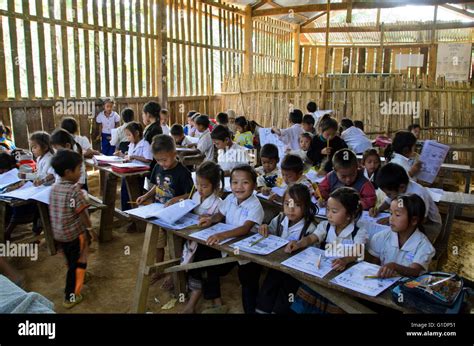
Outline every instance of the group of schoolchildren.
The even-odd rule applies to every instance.
[[[305,116],[298,108],[289,113],[290,126],[284,129],[272,128],[272,132],[286,145],[285,157],[281,157],[275,144],[266,144],[260,147],[256,123],[236,114],[232,110],[218,114],[215,119],[195,111],[189,112],[187,124],[168,127],[169,114],[155,102],[149,102],[143,108],[142,123],[135,121],[133,111],[125,108],[119,115],[113,111],[113,100],[108,100],[96,120],[100,127],[102,154],[123,156],[126,160],[150,165],[150,175],[143,183],[143,194],[135,201],[139,206],[152,201],[170,205],[191,197],[198,205],[193,212],[199,215],[199,226],[205,228],[221,221],[235,228],[207,238],[207,246],[189,240],[184,245],[182,263],[220,258],[225,255],[211,246],[229,239],[257,232],[265,236],[272,234],[289,240],[284,250],[289,255],[311,246],[325,248],[327,244],[365,245],[365,260],[382,265],[377,276],[384,278],[398,275],[415,277],[427,269],[435,253],[432,244],[441,230],[441,217],[428,191],[415,180],[421,166],[416,156],[416,136],[410,131],[399,131],[385,152],[388,163],[383,165],[378,151],[364,133],[362,123],[343,118],[340,123],[329,114],[320,115],[314,102],[309,102]],[[38,164],[35,185],[55,182],[52,188],[49,207],[54,238],[61,245],[68,264],[64,306],[70,308],[82,301],[81,289],[86,278],[87,252],[91,232],[87,198],[82,190],[87,190],[87,179],[83,159],[96,154],[85,137],[78,136],[78,125],[73,118],[65,118],[59,128],[50,135],[44,132],[33,133],[30,137],[30,147]],[[229,310],[222,299],[220,279],[237,266],[241,289],[243,310],[247,313],[336,313],[341,311],[337,306],[291,276],[272,269],[261,279],[262,267],[252,262],[238,261],[188,271],[188,287],[191,293],[183,312],[194,313],[201,297],[212,302],[206,313],[224,313]],[[385,210],[390,212],[389,220],[380,220],[390,225],[390,229],[378,233],[370,238],[366,229],[356,223],[364,210],[374,217]],[[205,161],[197,167],[195,183],[189,169],[182,164],[177,154],[177,147],[195,148]],[[264,225],[264,209],[255,191],[282,205],[280,213]],[[336,257],[332,263],[333,269],[339,271],[364,258],[363,254],[358,257]],[[165,230],[159,230],[156,261],[164,261],[166,244]],[[14,167],[14,162],[8,154],[0,154],[0,174]],[[257,149],[261,166],[254,168],[249,162],[248,149]],[[317,185],[305,175],[311,168],[324,177]],[[129,196],[122,184],[122,209],[130,209]],[[224,176],[230,177],[230,192],[223,200]],[[318,208],[325,208],[327,220],[317,221]],[[380,189],[386,196],[382,203],[377,203],[376,189]],[[274,192],[275,186],[285,190],[282,196]],[[362,154],[362,161],[357,160],[357,154]]]

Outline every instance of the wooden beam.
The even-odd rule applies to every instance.
[[[261,7],[265,5],[270,0],[260,0],[258,3],[252,6],[251,7],[252,10],[256,10]]]
[[[432,27],[431,34],[431,41],[429,61],[428,79],[428,83],[431,84],[435,84],[436,80],[436,74],[437,56],[436,33],[436,28],[435,30],[437,19],[438,6],[435,6],[434,10],[434,14]]]
[[[158,37],[157,44],[157,61],[159,62],[156,67],[157,68],[158,90],[159,102],[163,108],[167,108],[168,99],[167,86],[167,41],[166,11],[166,0],[156,0],[157,12],[157,18],[154,19],[157,20]]]
[[[252,8],[248,5],[246,8],[246,14],[244,18],[244,48],[245,52],[244,55],[244,69],[243,71],[245,75],[251,75],[253,72],[253,58],[252,33],[253,29],[251,13],[252,13]]]
[[[470,18],[474,18],[474,13],[468,11],[448,4],[444,4],[446,5],[441,5],[441,7],[460,14]]]
[[[384,32],[411,31],[418,31],[433,30],[433,23],[422,23],[414,25],[415,24],[405,25],[385,25]],[[381,32],[381,25],[378,26],[360,26],[352,27],[354,26],[340,27],[331,27],[330,30],[332,32]],[[469,21],[471,22],[438,23],[434,26],[434,30],[440,30],[457,29],[470,28],[474,27],[474,21]],[[301,28],[301,33],[322,33],[326,32],[326,27],[320,27],[318,28]]]
[[[300,47],[300,26],[296,25],[295,26],[295,30],[293,34],[294,46],[293,44],[294,50],[294,60],[295,60],[293,64],[293,75],[297,77],[300,73],[301,50]]]
[[[304,27],[308,25],[326,14],[326,12],[321,12],[314,16],[309,19],[303,23],[302,22],[301,27]]]
[[[238,13],[242,15],[245,15],[245,11],[244,10],[240,10],[231,6],[220,3],[215,2],[208,0],[201,0],[202,3],[208,5],[221,9],[236,13]]]
[[[326,96],[327,84],[327,77],[329,61],[329,54],[330,54],[329,50],[330,18],[330,0],[327,0],[326,8],[327,12],[326,21],[325,44],[325,50],[324,71],[323,75],[322,98],[322,109],[326,109],[326,102],[327,94]]]
[[[430,6],[431,5],[441,5],[446,4],[446,0],[399,0],[395,1],[380,2],[378,1],[364,2],[352,2],[352,9],[369,9],[388,8],[392,8],[410,5]],[[254,10],[251,15],[255,17],[260,16],[267,16],[288,14],[290,8],[294,13],[311,12],[317,12],[326,11],[327,7],[326,4],[312,4],[308,5],[304,5],[285,7],[281,7],[270,9],[266,9]],[[348,3],[334,3],[330,5],[330,11],[341,11],[346,10],[351,5]],[[454,4],[470,3],[472,0],[453,0],[449,3]]]
[[[351,23],[352,21],[352,6],[353,8],[352,0],[346,0],[347,5],[348,4],[347,8],[346,17],[346,23]]]

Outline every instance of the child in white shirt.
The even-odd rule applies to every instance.
[[[218,155],[217,162],[221,167],[224,171],[226,176],[229,176],[232,169],[240,165],[244,164],[248,164],[250,161],[249,150],[233,142],[231,138],[231,134],[228,128],[222,125],[217,125],[214,129],[211,134],[212,140],[215,146],[218,151]]]
[[[110,144],[111,136],[111,130],[117,128],[120,124],[120,115],[113,110],[114,102],[111,98],[104,100],[104,110],[97,115],[96,119],[96,123],[100,124],[99,129],[101,140],[101,150],[103,155],[112,156],[115,151],[115,147]]]
[[[291,126],[286,129],[279,129],[275,127],[272,128],[272,132],[278,135],[283,143],[287,146],[288,149],[293,150],[299,150],[299,136],[304,132],[301,124],[303,116],[302,112],[298,109],[294,109],[293,111],[289,113],[289,119]]]
[[[354,126],[354,124],[351,119],[343,118],[340,123],[342,129],[341,138],[346,142],[347,146],[357,154],[361,154],[368,150],[372,148],[372,142],[365,134],[362,130]]]

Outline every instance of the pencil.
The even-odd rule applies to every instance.
[[[329,149],[329,144],[330,140],[328,136],[327,141],[327,146]]]
[[[363,279],[387,279],[392,278],[394,277],[389,277],[383,278],[376,275],[368,275],[363,277],[365,278]]]
[[[319,256],[316,262],[317,269],[320,269],[320,265],[322,256],[320,253]]]
[[[195,187],[194,183],[191,190],[191,191],[188,198],[191,199],[192,197],[193,192]]]
[[[251,243],[250,246],[251,247],[257,244],[266,238],[267,237],[263,236],[261,238]]]
[[[323,199],[323,198],[320,191],[319,186],[316,182],[315,186],[315,190],[317,194],[319,199]]]
[[[135,201],[129,201],[128,204],[139,204]]]

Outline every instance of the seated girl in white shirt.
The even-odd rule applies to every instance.
[[[416,159],[418,159],[418,155],[415,150],[416,148],[417,139],[413,133],[406,131],[400,131],[395,134],[391,144],[385,150],[385,155],[386,159],[392,163],[395,163],[403,167],[407,172],[410,178],[416,181],[416,175],[421,171],[422,163]]]

